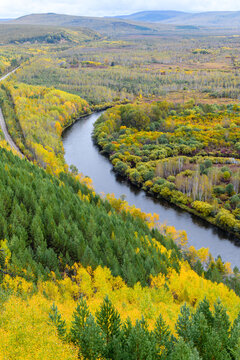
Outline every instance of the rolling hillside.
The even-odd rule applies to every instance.
[[[3,23],[18,25],[28,25],[55,26],[68,28],[71,27],[75,28],[78,27],[91,29],[100,33],[115,34],[154,34],[160,31],[159,24],[164,25],[198,26],[221,28],[240,28],[240,11],[236,12],[232,11],[224,12],[219,11],[214,12],[191,13],[176,11],[170,11],[143,11],[132,14],[113,17],[97,17],[77,16],[53,13],[37,14],[31,14],[9,21]]]
[[[61,14],[49,13],[44,14],[35,14],[27,15],[11,21],[10,24],[33,25],[49,25],[65,27],[83,27],[91,29],[105,33],[107,32],[130,33],[154,32],[154,30],[151,26],[147,26],[143,24],[129,23],[128,21],[115,18],[101,18],[78,16],[74,16]]]
[[[18,24],[2,22],[2,24],[0,20],[0,44],[15,43],[26,43],[24,42],[32,43],[59,43],[61,42],[76,43],[84,41],[88,41],[94,39],[99,38],[99,34],[89,29],[83,28],[85,29],[80,28],[74,29],[74,31],[57,26],[53,27],[49,25],[42,25]]]

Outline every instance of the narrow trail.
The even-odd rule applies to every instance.
[[[11,137],[8,131],[6,123],[1,109],[0,107],[0,126],[2,130],[6,141],[8,142],[12,149],[16,150],[20,155],[21,157],[25,157],[24,156],[20,150]],[[7,74],[0,78],[0,82],[6,79],[7,78],[16,71],[19,67],[18,67]]]

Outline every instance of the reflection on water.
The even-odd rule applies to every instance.
[[[80,120],[64,132],[63,140],[66,161],[69,165],[73,164],[84,174],[92,178],[95,190],[99,193],[114,193],[116,197],[124,196],[130,205],[134,205],[138,208],[147,213],[155,213],[159,214],[160,222],[175,226],[176,230],[187,230],[189,244],[193,245],[198,249],[202,247],[208,247],[215,258],[219,254],[224,261],[230,261],[233,266],[240,266],[240,241],[203,220],[163,200],[159,201],[147,194],[142,190],[137,188],[118,175],[112,170],[112,166],[108,159],[100,153],[97,147],[93,143],[91,136],[94,123],[100,115],[100,112]]]

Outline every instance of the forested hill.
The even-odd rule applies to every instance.
[[[50,22],[48,26],[32,24],[11,24],[7,21],[3,22],[0,21],[0,44],[19,44],[27,43],[38,44],[42,43],[53,44],[70,44],[75,45],[79,43],[87,42],[91,40],[99,39],[100,35],[94,31],[90,29],[82,28],[78,28],[73,31],[72,29],[68,29],[58,26],[52,27]]]
[[[238,359],[236,342],[239,332],[239,319],[240,301],[238,296],[224,285],[214,283],[196,274],[183,259],[175,243],[149,227],[138,215],[132,216],[128,211],[120,210],[122,202],[114,199],[111,204],[80,183],[73,175],[62,173],[58,179],[39,167],[19,158],[6,150],[0,149],[0,238],[0,256],[0,303],[3,309],[0,314],[0,353],[11,359],[17,359],[19,350],[25,359],[55,359],[57,355],[62,359],[97,359],[134,359],[140,354],[150,353],[149,360],[160,360],[169,355],[171,359],[209,359],[210,354],[218,355],[220,346],[224,357],[213,357],[220,360]],[[216,271],[225,271],[223,264],[213,262],[210,270],[216,277]],[[190,316],[190,307],[180,307],[185,301],[192,307],[198,303],[196,313]],[[50,311],[52,301],[57,301],[66,321],[61,316],[55,304]],[[198,340],[205,325],[208,336]],[[106,298],[100,309],[99,305],[106,294],[112,299]],[[109,323],[109,337],[107,341],[108,330],[103,323]],[[19,337],[23,337],[25,341],[19,342]],[[215,301],[221,297],[222,303]],[[96,321],[90,313],[95,313]],[[176,327],[177,337],[173,336]],[[212,307],[215,302],[214,311],[210,311]],[[231,327],[230,321],[236,319]],[[94,357],[88,357],[93,351]],[[162,349],[159,356],[159,345]],[[78,303],[73,314],[77,299]],[[225,310],[226,305],[230,315]],[[48,312],[53,325],[49,320]]]
[[[67,265],[71,266],[76,262],[80,262],[84,266],[91,266],[95,268],[99,265],[108,266],[115,276],[120,275],[131,285],[139,281],[143,284],[147,283],[149,276],[161,273],[167,274],[169,268],[179,269],[179,252],[176,245],[172,241],[168,241],[156,231],[150,231],[148,227],[141,219],[126,214],[118,215],[108,202],[102,200],[78,181],[69,175],[61,174],[59,179],[48,174],[43,170],[36,166],[31,165],[28,161],[15,157],[9,152],[1,149],[0,154],[1,163],[0,180],[0,206],[2,215],[0,221],[0,238],[8,240],[10,250],[12,254],[12,266],[15,272],[21,274],[26,270],[28,275],[36,279],[40,276],[47,276],[51,270],[60,275]],[[162,252],[156,241],[168,249],[172,249],[170,257]]]
[[[145,24],[140,24],[130,21],[114,18],[94,17],[80,16],[76,16],[61,14],[49,13],[44,14],[32,14],[24,16],[14,20],[10,20],[9,24],[28,25],[43,25],[47,26],[51,25],[65,27],[82,27],[95,30],[104,33],[138,33],[147,32],[151,33],[155,31],[152,27]]]
[[[119,212],[121,201],[113,200],[113,206],[80,183],[74,176],[62,173],[58,178],[25,160],[20,159],[2,148],[0,154],[0,239],[0,257],[0,302],[2,309],[0,316],[0,353],[11,359],[17,359],[20,351],[24,359],[41,359],[52,360],[58,358],[65,360],[81,358],[86,359],[134,359],[142,354],[142,359],[157,360],[168,358],[174,360],[208,359],[212,353],[217,360],[238,359],[237,339],[239,335],[239,319],[240,301],[238,296],[224,285],[213,283],[196,274],[183,259],[175,244],[155,230],[151,230],[139,216],[133,216],[124,210]],[[53,301],[59,304],[64,320],[55,304],[50,308]],[[220,267],[219,262],[211,268],[216,273]],[[197,303],[197,308],[192,315],[190,310]],[[189,305],[180,307],[186,301]],[[105,296],[104,304],[99,306]],[[96,319],[90,314],[95,313]]]

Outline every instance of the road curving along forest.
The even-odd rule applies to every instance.
[[[1,108],[0,109],[0,126],[4,135],[5,139],[13,149],[17,151],[23,158],[24,156],[9,134],[6,123],[4,119],[4,117]],[[0,78],[0,82],[6,79],[7,78],[16,71],[19,67],[16,68],[8,73],[2,77]]]

